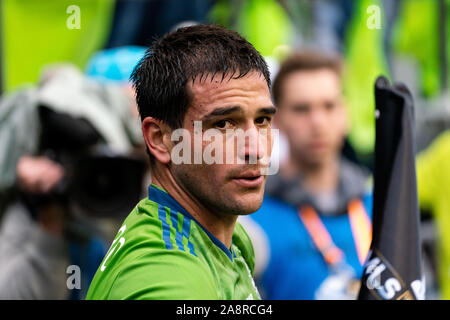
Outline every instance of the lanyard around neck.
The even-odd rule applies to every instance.
[[[317,248],[321,253],[327,264],[333,266],[343,261],[344,257],[344,253],[334,243],[328,231],[316,211],[310,206],[303,206],[298,209],[298,214]],[[362,266],[364,263],[370,248],[372,233],[372,226],[361,199],[353,199],[348,206],[348,214],[352,232],[359,260]]]

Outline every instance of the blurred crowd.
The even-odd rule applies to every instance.
[[[268,178],[265,202],[256,214],[240,219],[253,241],[256,259],[255,279],[264,299],[354,299],[371,238],[372,183],[375,124],[374,81],[380,75],[406,84],[413,94],[415,104],[416,164],[421,221],[421,231],[427,299],[450,299],[450,161],[450,105],[449,84],[450,40],[450,2],[443,0],[154,0],[21,0],[1,0],[0,7],[0,299],[83,299],[93,276],[102,260],[117,229],[138,199],[144,197],[150,175],[133,91],[128,79],[134,67],[154,39],[180,27],[200,23],[216,23],[239,32],[266,58],[272,77],[272,97],[278,109],[274,124],[280,129],[280,140],[273,156],[280,158],[280,173]]]

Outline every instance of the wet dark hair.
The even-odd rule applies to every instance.
[[[187,86],[189,80],[193,81],[198,77],[221,74],[223,82],[225,77],[236,79],[244,76],[252,71],[257,71],[263,75],[270,90],[270,74],[266,63],[263,58],[253,46],[235,31],[228,30],[220,26],[207,24],[198,25],[180,28],[167,34],[152,44],[135,68],[130,78],[136,91],[136,98],[141,120],[149,116],[156,118],[166,123],[173,129],[181,127],[187,110],[192,99]]]

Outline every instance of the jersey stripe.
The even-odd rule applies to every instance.
[[[178,225],[178,216],[177,212],[168,208],[170,212],[171,222],[172,222],[172,226],[175,230],[175,237],[177,248],[183,251],[185,251],[183,243],[182,244],[183,237],[182,233],[179,232]]]
[[[182,231],[183,235],[188,241],[188,246],[190,253],[194,255],[195,256],[197,256],[195,252],[194,251],[194,247],[192,243],[189,238],[190,236],[190,227],[191,219],[185,216],[183,216],[183,224]]]
[[[171,250],[169,249],[174,249],[170,239],[170,227],[168,223],[167,224],[166,208],[158,204],[158,217],[159,219],[162,223],[163,236],[163,240],[165,243],[166,249]]]
[[[197,256],[194,250],[194,247],[192,243],[189,238],[190,236],[190,229],[191,219],[172,209],[171,208],[162,206],[158,203],[158,217],[162,224],[163,238],[165,245],[168,250],[174,249],[174,244],[182,251],[186,251],[185,246],[183,242],[183,237],[187,238],[187,244],[189,251],[192,255]],[[181,215],[183,220],[182,222],[181,233],[178,227],[178,221]],[[171,239],[171,231],[172,227],[175,235],[175,244]],[[170,217],[170,223],[167,217],[166,212],[169,211]]]

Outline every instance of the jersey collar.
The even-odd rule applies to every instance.
[[[214,244],[225,253],[230,260],[233,261],[233,256],[236,256],[234,252],[226,247],[225,245],[204,227],[185,209],[170,195],[165,190],[158,186],[151,184],[148,188],[149,199],[162,205],[168,207],[172,210],[179,212],[191,220],[195,221],[203,230]]]

